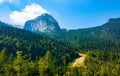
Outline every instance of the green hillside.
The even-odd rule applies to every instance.
[[[76,50],[69,44],[67,44],[60,42],[50,39],[44,37],[36,34],[29,31],[26,31],[22,29],[18,29],[16,28],[10,27],[5,24],[3,24],[7,26],[2,26],[4,25],[1,23],[0,24],[0,49],[3,49],[5,46],[8,50],[9,54],[11,54],[11,52],[14,56],[16,55],[16,51],[22,51],[22,54],[29,58],[30,56],[34,61],[34,59],[42,57],[47,51],[50,51],[55,58],[56,58],[58,63],[61,64],[69,64],[67,63],[73,61],[73,59],[74,59],[78,56],[74,51]],[[66,63],[62,62],[65,61],[66,61]],[[64,61],[63,59],[64,56]]]
[[[75,30],[69,30],[65,32],[60,32],[55,34],[51,36],[51,34],[47,34],[47,36],[56,40],[64,42],[68,42],[73,45],[73,46],[79,50],[85,51],[90,50],[102,50],[111,51],[109,50],[114,51],[119,51],[120,47],[120,18],[117,18],[113,19],[108,19],[110,20],[106,23],[100,26],[88,28]],[[45,32],[44,34],[46,34]]]

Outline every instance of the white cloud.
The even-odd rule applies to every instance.
[[[7,3],[12,3],[16,0],[0,0],[0,3],[9,2]]]
[[[0,0],[0,3],[2,3],[6,0]]]
[[[44,13],[48,13],[47,10],[43,9],[40,5],[34,3],[30,5],[27,5],[23,10],[19,12],[20,11],[15,11],[11,12],[10,16],[9,14],[10,21],[11,19],[12,24],[19,25],[22,27],[23,27],[25,22],[28,20],[30,20],[36,18],[38,16],[39,16]]]

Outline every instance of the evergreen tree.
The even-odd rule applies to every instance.
[[[39,70],[40,76],[52,76],[53,74],[52,70],[53,72],[54,70],[55,61],[54,56],[53,58],[50,51],[47,51],[45,55],[43,56],[45,57],[40,58],[40,60],[38,62],[39,66]]]
[[[0,53],[0,64],[2,64],[7,61],[7,49],[4,47]]]

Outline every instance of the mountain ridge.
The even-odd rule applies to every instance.
[[[47,14],[47,17],[45,13],[45,17],[42,17],[47,21],[46,19],[48,19],[48,23],[49,21],[49,16],[52,17],[53,21],[54,24],[54,20],[56,24],[57,23],[58,30],[45,32],[36,31],[28,30],[31,31],[51,39],[59,41],[66,43],[70,43],[72,46],[78,50],[119,50],[120,48],[120,30],[119,32],[120,26],[120,18],[112,18],[108,20],[109,21],[104,24],[103,25],[90,28],[87,28],[75,30],[62,30],[59,26],[58,22],[55,20],[54,19],[51,15]],[[38,21],[39,23],[39,20]]]
[[[120,26],[120,18],[110,18],[106,23],[100,26],[93,27],[89,28],[86,28],[74,30],[70,30],[62,32],[61,33],[61,28],[60,31],[54,31],[54,33],[50,32],[49,33],[43,32],[43,34],[40,33],[42,32],[39,32],[41,35],[46,37],[54,39],[59,41],[66,42],[70,43],[75,47],[82,50],[110,50],[108,49],[115,50],[113,49],[117,50],[119,49],[118,47],[120,44],[120,30],[119,32]],[[110,47],[114,47],[115,48],[110,48]]]

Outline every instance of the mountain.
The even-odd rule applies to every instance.
[[[24,28],[24,29],[29,30],[35,32],[48,32],[59,31],[60,29],[58,22],[50,15],[46,13],[47,14],[41,14],[43,15],[39,16],[36,18],[32,20],[29,20],[25,23]]]
[[[106,23],[100,26],[89,28],[74,30],[68,30],[68,31],[60,29],[58,24],[56,20],[51,16],[47,14],[44,14],[42,15],[37,18],[33,20],[27,21],[25,25],[25,29],[35,32],[35,31],[39,31],[39,33],[43,36],[54,39],[58,41],[60,41],[72,44],[76,49],[81,50],[119,50],[120,48],[120,30],[119,32],[120,28],[120,18],[113,18],[109,19]],[[41,30],[35,30],[41,28],[42,30],[41,26],[45,26],[45,27],[48,26],[49,29],[49,26],[50,26],[51,29],[51,30],[46,29],[47,30],[44,30],[44,28],[43,28],[42,32]],[[54,25],[55,29],[60,31],[58,31],[51,32],[52,30],[51,26],[52,25]],[[40,23],[41,19],[43,23],[45,20],[45,24],[37,24],[39,25],[38,28],[36,23]],[[49,31],[49,34],[48,32],[44,32],[47,31]],[[31,27],[32,26],[36,26],[35,27]],[[30,27],[26,27],[29,26],[30,26]],[[51,25],[50,25],[49,24],[51,24]]]
[[[46,52],[49,51],[52,53],[52,57],[53,56],[57,59],[56,62],[57,60],[57,65],[62,64],[67,64],[72,61],[78,56],[75,52],[75,50],[70,44],[66,44],[61,42],[59,42],[55,40],[49,39],[42,36],[29,31],[26,31],[22,29],[14,28],[9,26],[5,26],[8,25],[4,23],[0,23],[0,50],[4,48],[5,46],[8,49],[9,55],[12,54],[15,56],[16,55],[16,51],[22,51],[22,54],[25,55],[30,58],[34,60],[37,58],[39,58],[45,55]],[[65,60],[66,62],[66,63],[64,62]]]
[[[59,37],[58,37],[60,41],[65,41],[69,42],[74,46],[82,50],[108,50],[108,51],[112,50],[116,51],[120,49],[120,18],[118,18],[112,19],[114,18],[110,19],[109,18],[108,22],[107,22],[104,24],[100,26],[89,28],[74,30],[70,30],[66,32],[67,33],[63,35]]]
[[[1,21],[0,20],[0,25],[5,26],[11,26],[12,28],[12,26]]]
[[[44,33],[47,37],[51,37],[54,39],[51,39],[44,37],[39,34],[34,33],[30,31],[11,27],[7,24],[6,23],[0,22],[0,69],[0,76],[119,76],[120,72],[120,30],[119,32],[120,26],[120,18],[116,18],[118,19],[111,19],[106,23],[101,26],[97,27],[83,29],[73,30],[65,31],[67,30],[61,30],[63,31],[52,33],[55,35],[48,34],[45,31]],[[84,55],[82,54],[86,55],[85,60],[81,59],[75,59],[78,58],[76,51],[79,51],[79,54]],[[72,61],[76,60],[75,61],[77,61],[77,66],[75,67],[71,66],[73,65]],[[79,63],[84,60],[84,63]],[[86,50],[87,52],[82,52]],[[78,50],[75,49],[77,48]]]

